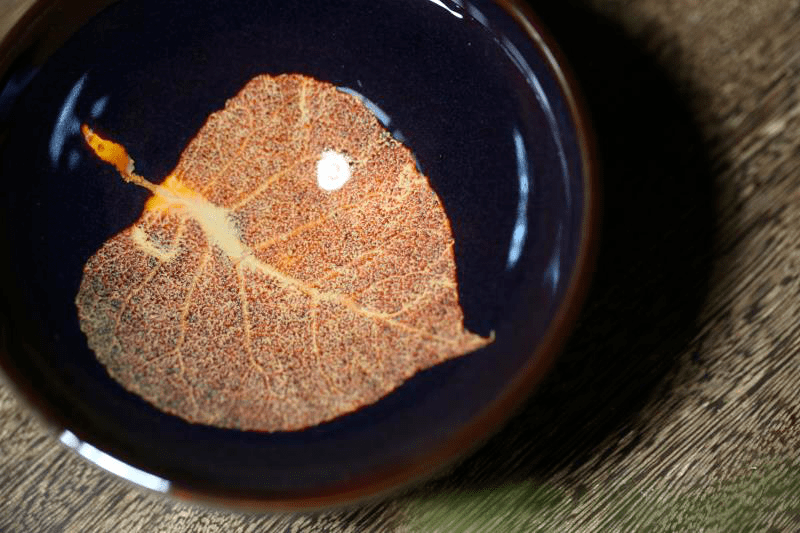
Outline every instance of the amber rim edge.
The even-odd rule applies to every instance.
[[[419,456],[413,463],[381,471],[367,479],[314,495],[290,497],[246,496],[194,489],[182,485],[180,481],[168,480],[171,488],[164,494],[175,499],[226,510],[284,512],[317,510],[349,506],[390,496],[443,472],[475,450],[504,426],[547,373],[567,341],[587,295],[595,264],[599,240],[600,208],[600,193],[595,139],[588,112],[575,77],[555,41],[524,0],[494,0],[518,24],[543,54],[567,102],[580,149],[584,187],[584,202],[581,235],[577,259],[564,297],[545,334],[518,378],[507,387],[504,393],[459,431],[434,450]],[[23,399],[37,419],[51,434],[56,435],[70,426],[43,403],[30,387],[24,386],[16,370],[0,358],[0,375],[17,397]],[[0,74],[4,74],[15,58],[14,53],[39,18],[45,17],[58,0],[37,0],[17,21],[0,42]],[[5,349],[6,332],[4,326],[0,332],[1,349]]]

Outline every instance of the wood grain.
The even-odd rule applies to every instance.
[[[795,531],[800,529],[800,404],[799,267],[800,179],[800,3],[796,0],[574,0],[564,3],[532,2],[570,59],[588,98],[603,158],[606,209],[603,240],[595,284],[578,328],[553,374],[502,432],[446,476],[388,501],[351,510],[313,515],[245,515],[185,506],[132,488],[68,452],[19,405],[5,388],[0,389],[0,531],[156,531],[169,532],[254,531],[690,531]],[[18,1],[0,7],[0,12],[13,17]]]

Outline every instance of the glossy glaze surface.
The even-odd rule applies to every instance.
[[[6,92],[1,171],[5,181],[3,234],[8,354],[3,364],[29,388],[53,418],[71,430],[66,440],[86,439],[94,446],[179,487],[208,496],[238,496],[274,502],[346,499],[408,480],[471,446],[500,422],[506,413],[491,411],[509,394],[538,379],[565,330],[553,330],[555,316],[563,320],[565,296],[574,305],[576,267],[584,268],[589,190],[585,132],[576,125],[576,110],[548,56],[500,6],[482,2],[460,5],[429,1],[351,2],[336,7],[323,2],[295,4],[211,0],[200,2],[120,2],[103,11],[42,65],[19,60],[11,76],[24,90]],[[481,334],[496,333],[496,342],[472,354],[422,372],[377,404],[305,431],[264,434],[195,426],[160,412],[112,382],[90,351],[79,329],[73,302],[84,262],[104,241],[138,218],[147,194],[127,187],[80,150],[79,123],[97,119],[137,156],[137,170],[146,176],[166,176],[209,112],[219,108],[250,78],[260,73],[301,72],[362,95],[379,109],[389,130],[410,147],[441,199],[454,232],[459,294],[467,328]],[[549,344],[534,357],[543,336]]]

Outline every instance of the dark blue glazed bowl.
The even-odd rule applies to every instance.
[[[2,75],[0,169],[4,180],[2,236],[3,261],[2,368],[23,395],[56,429],[62,441],[98,464],[137,483],[171,495],[238,507],[297,509],[335,505],[381,494],[429,475],[468,452],[499,428],[545,373],[568,334],[583,295],[591,267],[596,220],[596,185],[589,128],[575,91],[553,45],[524,5],[508,1],[414,0],[282,1],[228,0],[131,0],[116,2],[48,2],[37,3],[0,46]],[[122,193],[123,181],[99,178],[96,164],[81,154],[77,124],[96,117],[136,156],[137,169],[146,176],[166,176],[209,113],[219,108],[256,74],[298,72],[359,92],[387,112],[393,133],[410,147],[443,203],[454,232],[460,300],[468,329],[483,335],[496,332],[494,344],[420,373],[376,404],[302,432],[254,433],[195,425],[157,410],[113,381],[91,353],[79,328],[74,302],[84,263],[108,238],[138,219],[146,196]]]

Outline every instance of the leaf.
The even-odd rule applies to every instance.
[[[258,431],[295,430],[315,425],[377,401],[419,371],[492,342],[465,330],[458,300],[452,234],[441,202],[416,166],[409,149],[391,137],[359,99],[328,84],[301,75],[259,76],[252,79],[221,111],[213,113],[182,154],[177,167],[159,186],[137,175],[127,150],[83,127],[87,143],[99,157],[113,166],[125,180],[152,191],[139,220],[107,241],[86,263],[76,302],[80,324],[92,350],[114,379],[162,410],[196,423]]]

